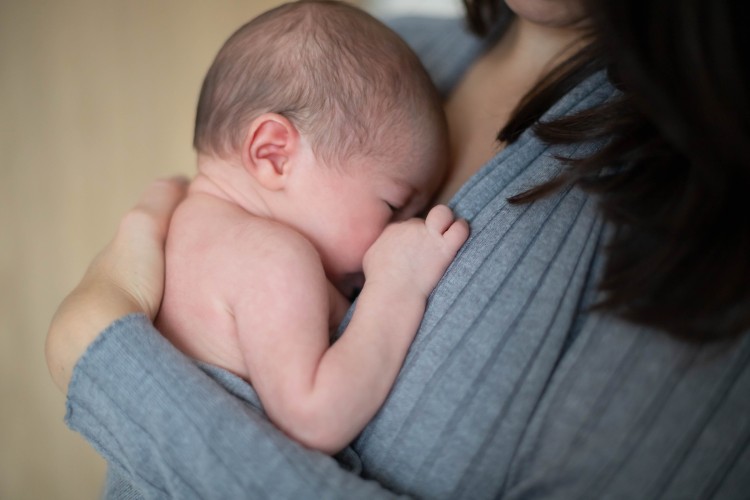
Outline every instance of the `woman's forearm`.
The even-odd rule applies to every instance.
[[[228,388],[221,385],[228,382],[212,378],[165,340],[144,315],[129,315],[108,327],[78,363],[69,388],[67,424],[73,429],[81,433],[113,467],[147,497],[202,498],[287,498],[310,497],[333,498],[387,498],[395,496],[374,481],[366,481],[345,469],[331,457],[305,448],[284,436],[255,408],[236,394],[250,389],[236,377],[234,384],[244,384]]]

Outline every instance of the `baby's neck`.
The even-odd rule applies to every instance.
[[[246,211],[257,216],[270,218],[272,214],[269,206],[263,195],[261,190],[256,184],[252,176],[248,175],[240,164],[214,156],[198,155],[198,174],[191,184],[189,194],[202,194],[212,196],[237,205]]]

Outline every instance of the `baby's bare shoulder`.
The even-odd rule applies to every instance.
[[[234,204],[204,197],[188,197],[175,212],[170,230],[168,246],[168,258],[170,251],[189,253],[194,259],[191,265],[209,266],[214,277],[226,283],[226,279],[243,279],[252,274],[255,285],[267,280],[279,280],[294,276],[299,280],[307,277],[319,279],[324,275],[319,255],[310,241],[297,231],[286,225],[270,219],[253,215]]]

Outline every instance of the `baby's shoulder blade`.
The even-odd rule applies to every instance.
[[[250,214],[238,207],[225,203],[215,203],[211,200],[188,198],[178,209],[173,219],[168,244],[168,257],[180,254],[181,267],[191,274],[199,275],[206,285],[213,283],[226,295],[229,302],[233,302],[246,294],[259,291],[272,296],[289,293],[289,287],[309,291],[327,282],[319,255],[312,244],[299,232],[288,226],[272,220]]]

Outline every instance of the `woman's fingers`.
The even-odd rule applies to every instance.
[[[155,181],[146,188],[136,204],[123,218],[121,224],[126,226],[123,230],[137,234],[147,234],[152,237],[161,238],[166,237],[169,221],[174,211],[186,194],[189,183],[188,179],[184,177],[175,177]],[[131,225],[135,227],[127,227]]]
[[[77,287],[63,300],[51,322],[45,347],[48,366],[54,382],[65,392],[75,365],[80,357],[101,331],[113,321],[128,313],[141,312],[153,319],[158,311],[164,287],[164,246],[171,216],[187,192],[187,180],[180,178],[155,181],[145,190],[134,207],[123,217],[114,238],[95,258]]]
[[[182,178],[154,181],[142,194],[135,206],[123,217],[114,240],[100,255],[93,267],[100,266],[110,280],[124,292],[128,293],[152,320],[156,315],[162,298],[164,279],[164,248],[171,216],[187,192],[187,180]],[[92,278],[102,280],[102,276],[94,270]]]

